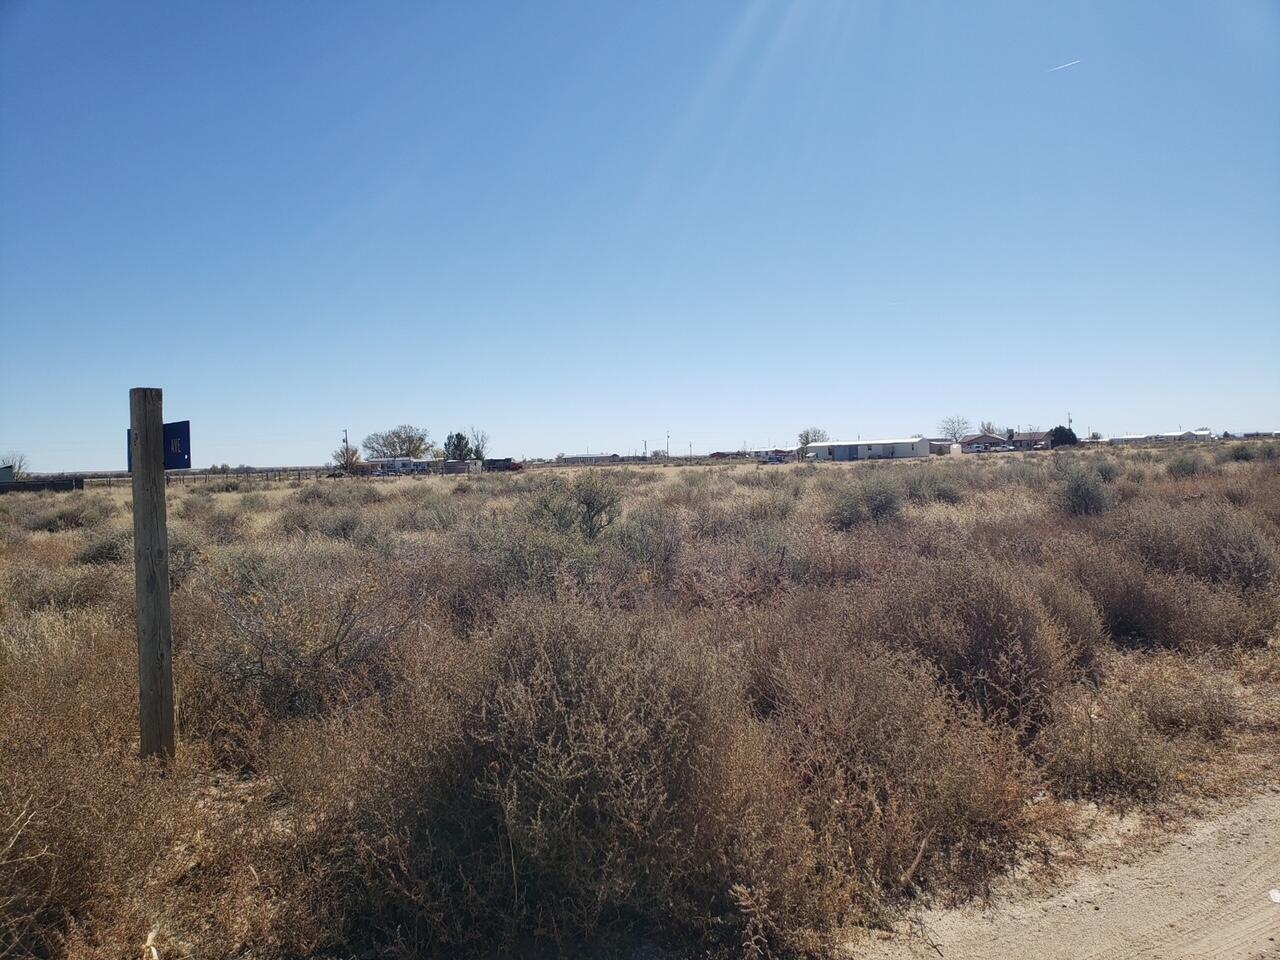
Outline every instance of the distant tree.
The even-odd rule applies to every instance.
[[[995,435],[1000,435],[1005,433],[1005,430],[996,427],[993,421],[988,421],[984,420],[981,423],[979,428],[980,432]]]
[[[799,454],[802,459],[806,456],[810,445],[819,444],[829,440],[829,435],[824,429],[816,427],[809,427],[799,432],[798,437]]]
[[[26,455],[17,451],[9,451],[0,455],[0,466],[9,466],[13,467],[13,474],[15,479],[20,479],[27,473],[28,467],[28,461]]]
[[[336,467],[347,472],[353,472],[361,462],[359,448],[345,442],[332,453],[332,459]],[[227,468],[224,464],[222,471],[226,472]]]
[[[479,429],[473,425],[471,428],[469,441],[473,458],[483,460],[487,455],[489,443],[489,439],[488,434],[484,431]]]
[[[1053,446],[1069,446],[1079,444],[1079,439],[1072,429],[1062,425],[1057,425],[1050,432],[1050,436]]]
[[[407,458],[421,459],[426,457],[431,446],[428,431],[408,424],[403,424],[386,431],[372,433],[365,438],[362,445],[368,457],[375,458]]]
[[[938,426],[939,435],[957,443],[972,431],[971,423],[966,417],[958,415],[943,417]]]
[[[470,439],[462,431],[448,434],[444,446],[445,457],[450,460],[467,460],[472,458],[472,449]]]
[[[1094,431],[1090,433],[1089,439],[1096,441],[1103,439],[1101,433],[1097,431]]]

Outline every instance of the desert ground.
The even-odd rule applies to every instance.
[[[1248,957],[1274,954],[1280,795],[1280,445],[1235,444],[933,458],[889,463],[544,469],[461,477],[267,482],[232,476],[170,484],[168,505],[179,750],[170,764],[139,760],[136,638],[129,491],[119,488],[0,497],[0,957],[661,956]]]

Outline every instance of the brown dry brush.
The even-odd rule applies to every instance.
[[[850,924],[884,924],[915,897],[968,897],[1039,844],[1058,797],[1148,803],[1183,787],[1187,758],[1229,750],[1241,722],[1239,680],[1271,684],[1280,600],[1280,459],[1263,444],[1231,452],[1128,451],[854,466],[548,473],[392,483],[321,482],[279,492],[197,491],[174,503],[171,541],[181,752],[166,772],[138,762],[128,514],[103,494],[7,497],[0,505],[0,957],[136,956],[148,943],[163,956],[438,956],[632,951],[639,943],[726,956],[805,956],[826,953]]]

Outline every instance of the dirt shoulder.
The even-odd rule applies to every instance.
[[[999,958],[1070,958],[1076,960],[1146,960],[1150,958],[1280,958],[1280,905],[1272,900],[1268,891],[1280,887],[1280,785],[1274,785],[1253,796],[1228,804],[1131,860],[1116,856],[1109,865],[1088,865],[1048,894],[997,897],[989,904],[959,909],[926,910],[915,933],[872,937],[851,945],[852,955],[877,960],[940,956],[949,960],[995,960]]]

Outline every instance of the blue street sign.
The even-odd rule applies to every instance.
[[[164,450],[164,470],[189,469],[191,465],[190,430],[190,420],[163,424]],[[132,473],[131,429],[126,429],[127,470]]]

